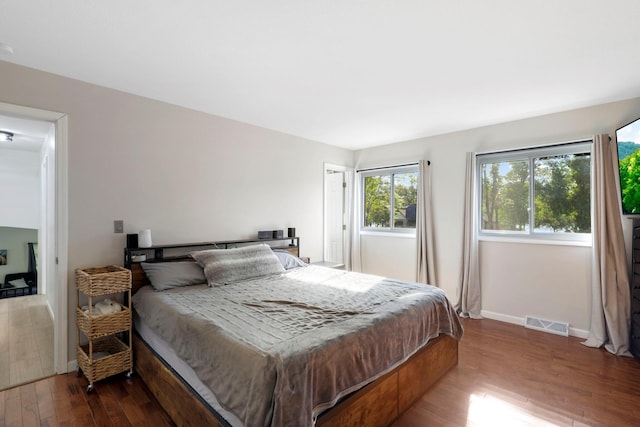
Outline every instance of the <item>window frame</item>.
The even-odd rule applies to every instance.
[[[593,230],[593,145],[592,140],[581,140],[573,142],[505,151],[479,154],[476,157],[475,185],[476,209],[476,227],[478,240],[506,240],[511,241],[515,240],[530,243],[551,242],[561,244],[574,244],[590,245],[592,241],[592,233],[546,232],[535,231],[535,173],[534,160],[543,157],[583,154],[588,153],[590,157],[590,204],[591,230]],[[482,230],[482,165],[503,162],[513,162],[515,161],[527,161],[529,168],[529,231],[495,230]]]
[[[416,173],[419,181],[419,167],[417,163],[408,165],[388,167],[374,168],[360,171],[360,189],[361,187],[360,201],[361,211],[359,215],[360,227],[360,232],[373,233],[390,233],[398,235],[415,235],[416,227],[410,228],[396,228],[394,224],[395,200],[395,194],[394,190],[395,182],[392,175],[406,173]],[[390,227],[366,227],[365,224],[365,182],[366,178],[372,176],[390,176],[390,192],[391,196],[390,205]]]

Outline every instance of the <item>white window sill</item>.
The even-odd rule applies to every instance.
[[[592,247],[592,239],[586,240],[572,240],[550,239],[530,237],[504,236],[492,236],[482,235],[478,237],[478,241],[500,242],[509,243],[532,244],[537,244],[559,246]]]
[[[361,230],[359,234],[362,236],[390,237],[407,238],[415,238],[416,236],[415,231],[407,232],[399,232],[379,231]]]

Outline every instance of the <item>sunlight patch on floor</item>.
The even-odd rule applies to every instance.
[[[515,401],[511,402],[490,394],[471,394],[469,400],[469,407],[467,417],[467,427],[504,427],[527,426],[537,426],[558,427],[566,424],[557,424],[548,420],[532,414],[528,408],[524,408],[518,405]],[[523,400],[523,406],[529,403]]]

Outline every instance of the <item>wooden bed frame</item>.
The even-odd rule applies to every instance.
[[[390,424],[419,398],[440,378],[458,364],[458,341],[447,335],[442,335],[431,341],[408,360],[387,374],[343,399],[335,406],[319,416],[316,425],[326,427],[386,426]],[[225,426],[219,415],[194,392],[141,338],[134,334],[133,343],[134,369],[140,376],[165,410],[178,426]],[[139,264],[131,264],[133,292],[150,283]]]

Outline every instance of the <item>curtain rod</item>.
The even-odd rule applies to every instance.
[[[418,162],[412,162],[414,163],[410,163],[395,165],[379,167],[376,167],[361,169],[356,170],[356,172],[363,172],[375,170],[379,170],[396,168],[408,166],[414,166],[418,165]],[[431,163],[428,159],[427,161],[427,165],[430,165]]]
[[[510,149],[499,150],[480,152],[476,153],[477,156],[495,154],[510,153],[522,151],[527,151],[540,148],[540,149],[565,146],[576,144],[587,143],[593,143],[593,137],[589,137],[587,138],[570,141],[555,143],[540,145],[529,146]],[[608,139],[611,140],[611,137]]]

